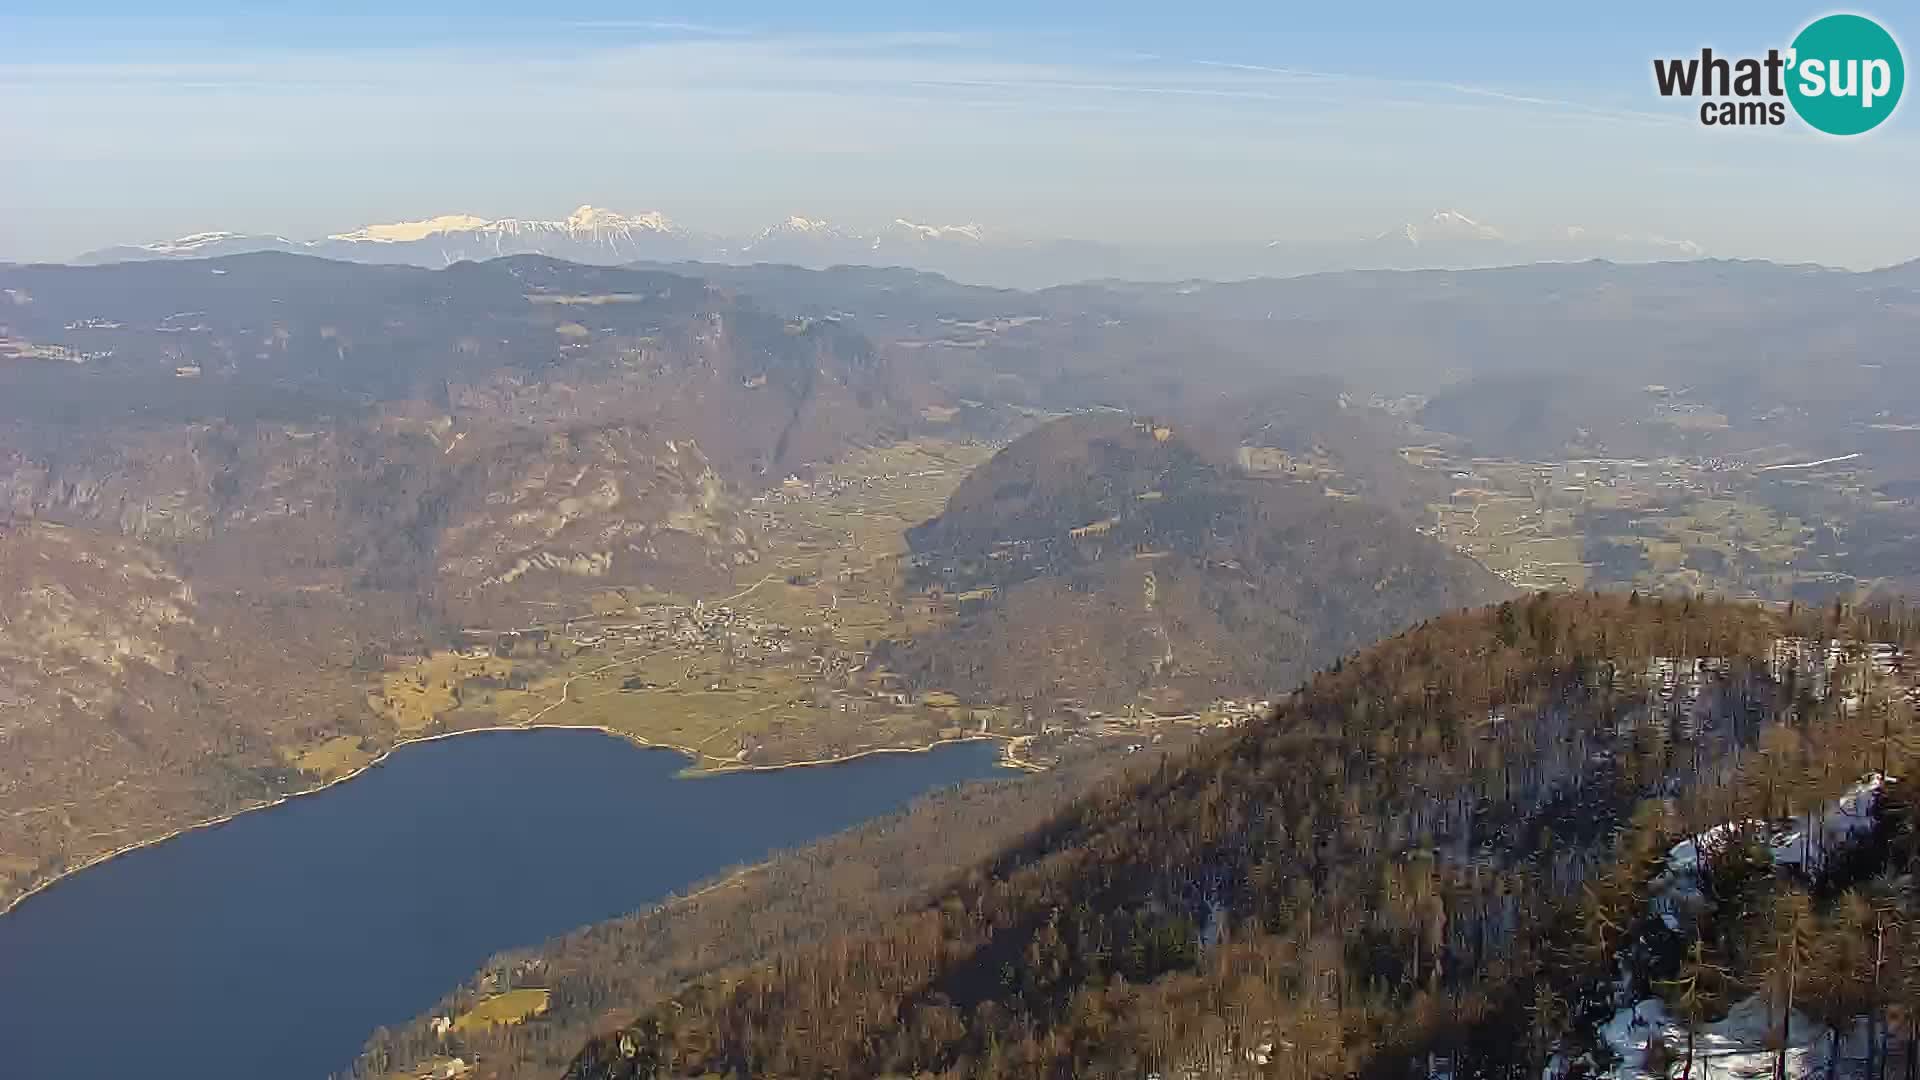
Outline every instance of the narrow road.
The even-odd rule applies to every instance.
[[[568,676],[563,682],[561,693],[556,700],[531,717],[519,723],[524,726],[534,724],[556,708],[568,702],[571,684],[577,679],[593,677],[610,670],[641,661],[650,657],[670,650],[664,647],[640,655],[613,662],[598,668]]]
[[[767,575],[752,585],[731,596],[712,601],[713,604],[727,604],[744,597],[766,583],[775,580],[775,575]]]

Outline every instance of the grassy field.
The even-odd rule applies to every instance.
[[[494,1026],[516,1024],[547,1012],[551,994],[547,989],[519,989],[486,997],[472,1009],[453,1020],[452,1028],[457,1033]]]
[[[0,885],[9,885],[17,881],[23,881],[39,867],[40,863],[34,859],[0,853]]]
[[[429,657],[402,665],[384,676],[379,691],[369,697],[369,704],[404,734],[416,732],[428,726],[437,717],[451,711],[461,704],[458,689],[465,681],[478,677],[505,680],[513,674],[513,661],[494,657],[471,658],[451,652],[438,652]]]
[[[303,772],[324,779],[331,779],[348,774],[366,765],[374,756],[362,749],[362,739],[358,736],[339,736],[306,749],[289,754],[291,764]]]

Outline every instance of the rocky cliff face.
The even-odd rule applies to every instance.
[[[113,702],[115,680],[138,664],[169,674],[200,631],[193,590],[158,552],[132,541],[44,525],[0,533],[0,577],[7,591],[6,619],[0,623],[0,670],[4,670],[10,709],[18,710],[7,730],[23,730],[30,720],[48,717],[42,705],[99,714]]]
[[[490,452],[468,472],[438,543],[438,576],[449,600],[470,604],[619,583],[664,591],[724,583],[735,567],[754,563],[759,556],[736,490],[716,472],[696,441],[622,426],[565,432]]]
[[[22,451],[0,452],[0,517],[62,521],[144,539],[185,540],[206,538],[212,527],[214,514],[206,472],[182,431],[137,433],[128,438],[94,442],[36,454]]]

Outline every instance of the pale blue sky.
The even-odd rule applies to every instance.
[[[0,258],[56,258],[97,246],[219,228],[310,237],[367,223],[462,211],[487,216],[559,216],[582,201],[632,211],[656,209],[692,227],[733,232],[796,213],[862,225],[902,216],[932,222],[978,221],[1020,232],[1182,247],[1370,234],[1448,206],[1514,231],[1569,225],[1695,240],[1714,253],[1870,266],[1920,256],[1920,126],[1909,103],[1872,136],[1840,141],[1790,127],[1720,131],[1699,126],[1692,107],[1653,94],[1650,59],[1698,52],[1759,53],[1828,8],[1786,4],[1440,4],[1056,5],[984,2],[915,9],[903,4],[544,4],[534,19],[523,3],[183,5],[12,2],[0,14]],[[1905,41],[1905,8],[1863,8]]]

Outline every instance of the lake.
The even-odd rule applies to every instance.
[[[678,779],[686,758],[591,731],[539,730],[480,734],[413,745],[347,784],[134,852],[77,874],[0,918],[0,1073],[12,1080],[81,1080],[132,1075],[244,1080],[320,1078],[351,1063],[371,1030],[418,1016],[500,950],[528,945],[650,904],[726,869],[896,811],[921,794],[960,782],[1003,774],[994,742],[951,744],[926,753],[876,755],[837,765]]]

